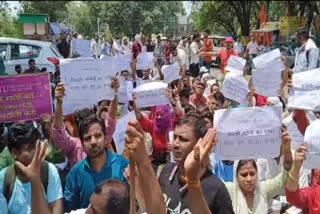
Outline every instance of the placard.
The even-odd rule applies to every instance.
[[[248,83],[246,79],[242,76],[234,73],[227,73],[224,80],[221,91],[224,96],[229,99],[237,102],[241,104],[245,104],[249,101],[247,101],[247,97],[249,92]]]
[[[154,65],[154,57],[153,52],[141,52],[137,57],[137,61],[136,68],[137,70],[141,70],[152,69]]]
[[[163,65],[161,69],[164,76],[164,82],[169,84],[170,83],[173,81],[180,79],[181,79],[180,72],[180,68],[178,62],[176,62],[170,65]]]

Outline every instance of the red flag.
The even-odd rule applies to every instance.
[[[260,22],[260,26],[266,23],[267,21],[267,15],[268,15],[266,11],[265,6],[263,3],[259,12],[258,17]]]

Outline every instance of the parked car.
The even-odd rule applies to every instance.
[[[15,74],[15,65],[20,64],[23,70],[27,69],[29,68],[28,63],[29,59],[33,58],[36,62],[37,67],[40,69],[46,67],[49,72],[55,72],[55,65],[59,60],[63,58],[57,49],[55,45],[49,42],[36,41],[32,40],[25,40],[13,38],[8,38],[0,37],[0,54],[4,60],[4,64],[7,72],[10,76]]]
[[[280,52],[285,56],[286,56],[287,60],[287,65],[289,68],[293,68],[294,66],[295,60],[295,56],[297,48],[298,48],[296,43],[292,42],[277,42],[279,43],[275,43],[270,46],[265,48],[265,53],[275,49],[279,48]]]

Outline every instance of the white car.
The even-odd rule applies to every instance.
[[[3,58],[6,71],[9,75],[16,75],[15,69],[15,65],[20,64],[23,71],[29,68],[28,61],[32,58],[34,59],[38,68],[41,69],[46,66],[48,72],[55,73],[55,65],[59,60],[63,58],[57,49],[55,45],[49,42],[38,41],[32,40],[27,40],[12,38],[8,38],[0,37],[0,54]]]

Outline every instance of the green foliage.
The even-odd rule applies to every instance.
[[[50,22],[57,22],[62,21],[65,16],[66,16],[67,12],[66,3],[67,5],[68,1],[23,1],[19,2],[21,3],[24,13],[35,13],[48,14]]]
[[[23,38],[23,31],[22,27],[20,23],[18,23],[17,19],[11,16],[11,12],[12,12],[9,8],[7,3],[3,1],[3,2],[0,3],[0,36],[3,37]]]

